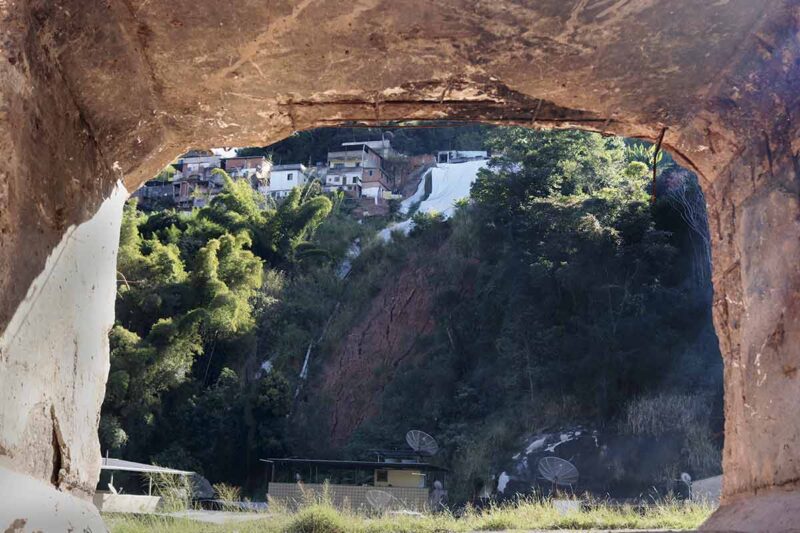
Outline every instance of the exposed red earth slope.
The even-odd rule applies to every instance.
[[[320,386],[322,395],[331,399],[329,424],[331,444],[335,447],[344,444],[350,435],[363,423],[379,413],[384,388],[394,377],[401,364],[412,363],[419,354],[415,349],[418,339],[433,332],[435,323],[432,314],[433,299],[430,284],[431,267],[421,267],[412,257],[398,275],[390,279],[364,312],[360,321],[351,328],[326,363],[322,373]]]

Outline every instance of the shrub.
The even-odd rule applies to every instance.
[[[184,475],[179,475],[159,473],[154,473],[149,475],[150,481],[152,482],[153,492],[161,498],[159,505],[160,510],[166,512],[171,512],[184,511],[190,509],[193,492],[189,477]]]
[[[224,483],[219,483],[212,485],[219,499],[222,500],[222,506],[224,511],[240,511],[242,509],[238,503],[241,499],[241,488],[236,486],[231,485]]]
[[[319,503],[301,508],[287,526],[287,533],[344,533],[347,529],[346,522],[339,512],[331,506],[323,503]]]
[[[669,433],[682,433],[684,437],[682,454],[695,475],[715,474],[721,462],[721,451],[714,441],[711,431],[710,408],[711,398],[706,394],[663,394],[637,398],[629,403],[619,424],[619,431],[632,435],[657,437]]]
[[[656,395],[639,397],[628,404],[620,424],[620,431],[632,435],[640,435],[659,436],[674,431],[680,431],[694,425],[705,424],[709,416],[708,412],[709,398],[702,394],[660,394]]]

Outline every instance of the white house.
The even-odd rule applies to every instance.
[[[307,181],[307,170],[305,166],[299,163],[294,164],[278,165],[271,167],[268,184],[265,191],[260,192],[265,192],[274,198],[283,198],[289,195],[289,194],[294,187],[306,185]]]
[[[324,191],[330,191],[343,190],[351,196],[359,197],[361,189],[361,178],[363,170],[359,167],[341,167],[339,168],[331,168],[327,170],[324,183]]]

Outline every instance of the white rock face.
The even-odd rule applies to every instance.
[[[107,531],[96,508],[91,501],[79,499],[69,494],[55,490],[51,484],[0,467],[0,526],[4,531],[23,532],[31,532],[90,531],[94,533]]]
[[[29,500],[21,487],[30,485],[40,494],[53,493],[42,501],[58,506],[63,516],[70,516],[71,526],[80,531],[97,517],[96,509],[90,521],[71,522],[86,509],[76,497],[90,499],[99,473],[100,455],[97,429],[109,366],[108,331],[113,324],[116,287],[116,262],[122,209],[128,194],[121,181],[91,220],[69,228],[48,258],[44,270],[32,283],[25,298],[0,338],[0,526],[6,528],[14,520],[41,518],[51,507],[28,508],[21,504]],[[41,527],[44,531],[57,530],[50,527]]]
[[[497,489],[498,493],[504,493],[507,485],[510,480],[510,476],[504,471],[500,475],[498,479],[498,484]]]

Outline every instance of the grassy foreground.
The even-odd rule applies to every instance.
[[[422,516],[392,515],[369,517],[356,513],[336,510],[328,503],[320,502],[309,505],[296,512],[283,511],[266,513],[264,519],[220,525],[205,524],[185,519],[178,519],[156,516],[108,515],[104,518],[112,533],[162,532],[167,533],[202,532],[214,533],[232,531],[244,533],[423,533],[547,529],[695,529],[715,510],[711,505],[674,502],[656,504],[642,511],[629,507],[620,507],[601,504],[592,505],[591,509],[561,514],[547,501],[523,501],[512,505],[497,506],[482,512],[467,512],[459,518],[447,513],[429,514]]]

